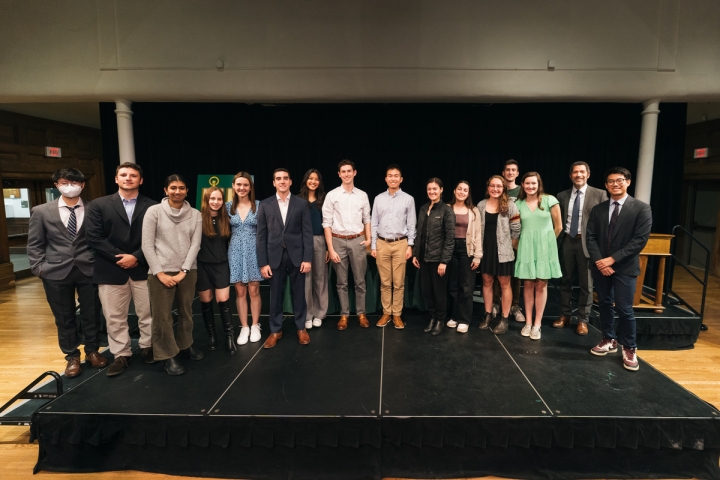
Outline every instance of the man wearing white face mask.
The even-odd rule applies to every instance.
[[[78,321],[84,334],[86,363],[98,368],[106,366],[108,361],[98,353],[99,311],[96,310],[97,288],[92,282],[94,258],[86,242],[84,225],[85,205],[80,197],[86,179],[78,169],[66,168],[54,172],[52,179],[61,194],[59,199],[33,208],[29,223],[27,251],[32,273],[42,279],[49,305],[54,316],[58,332],[59,345],[68,363],[65,372],[66,377],[75,377],[82,372],[79,347],[81,342],[78,332]],[[80,319],[76,315],[75,295],[76,291],[80,305]]]

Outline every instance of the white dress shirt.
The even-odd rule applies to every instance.
[[[333,234],[340,235],[355,235],[363,233],[365,224],[371,224],[371,210],[368,196],[365,192],[355,187],[348,193],[342,185],[327,193],[324,201],[322,210],[323,216],[323,228],[331,228]]]
[[[577,196],[578,189],[573,188],[568,206],[568,212],[566,220],[565,229],[565,233],[570,234],[570,229],[574,204],[577,199],[578,195]],[[582,192],[579,199],[580,200],[578,220],[578,227],[579,231],[581,230],[584,204],[587,188],[588,187],[587,183],[578,191]]]
[[[276,193],[276,197],[278,202],[278,205],[280,210],[283,223],[284,224],[286,223],[286,219],[289,205],[290,197],[291,194],[289,192],[285,200],[283,201],[281,197],[278,193]]]
[[[628,197],[627,193],[624,197],[618,200],[614,200],[611,198],[609,199],[610,203],[609,213],[608,220],[608,224],[609,224],[612,217],[613,212],[615,208],[614,202],[618,202],[619,203],[618,210],[618,215],[619,215],[625,202]]]
[[[69,209],[62,196],[60,196],[58,203],[60,217],[63,224],[67,228],[68,223],[71,213]],[[79,232],[83,222],[84,218],[84,206],[83,201],[80,197],[77,204],[75,204],[79,207],[75,209],[76,221],[76,232]]]

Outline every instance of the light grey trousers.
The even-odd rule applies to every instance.
[[[361,243],[365,240],[363,235],[349,240],[332,237],[334,251],[340,256],[340,263],[332,263],[336,273],[336,283],[341,309],[340,315],[347,316],[350,312],[348,292],[348,269],[351,267],[355,284],[355,294],[356,314],[366,313],[366,305],[365,298],[366,292],[365,275],[367,268],[367,252],[366,247]]]
[[[325,318],[328,307],[328,269],[326,261],[326,254],[327,250],[324,235],[314,235],[313,242],[313,257],[310,272],[306,274],[305,287],[305,292],[307,308],[306,320],[310,321],[316,318],[321,320]]]

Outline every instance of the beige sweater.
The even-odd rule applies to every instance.
[[[199,211],[191,207],[186,200],[180,210],[171,208],[166,197],[161,203],[148,208],[144,217],[142,233],[142,249],[149,266],[149,274],[156,274],[162,272],[178,272],[183,269],[191,270],[197,268],[196,258],[200,248],[202,233],[202,219]]]

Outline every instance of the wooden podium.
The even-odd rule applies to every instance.
[[[639,309],[651,309],[656,313],[662,313],[665,308],[662,304],[662,299],[665,275],[666,258],[671,256],[670,248],[672,239],[675,235],[667,234],[661,234],[651,233],[647,244],[640,254],[640,273],[637,278],[636,289],[633,303],[633,307]],[[655,299],[653,300],[643,295],[642,291],[648,260],[650,256],[659,257],[659,262],[657,278]]]

